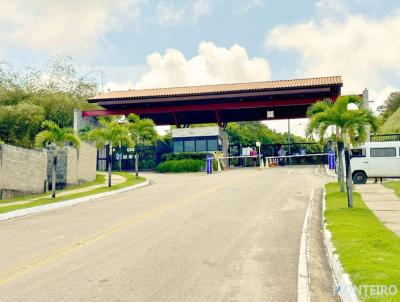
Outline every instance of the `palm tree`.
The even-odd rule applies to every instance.
[[[96,142],[97,147],[100,148],[108,144],[108,155],[107,153],[108,161],[108,186],[111,187],[111,176],[112,164],[111,160],[112,156],[112,148],[120,143],[127,146],[132,146],[133,142],[130,137],[128,128],[125,123],[119,123],[114,120],[109,121],[105,119],[101,119],[99,120],[101,127],[91,130],[85,134],[86,138],[90,141]]]
[[[322,142],[328,129],[332,126],[336,126],[336,140],[338,149],[339,171],[341,187],[341,191],[344,192],[344,176],[343,151],[349,152],[349,144],[356,145],[365,142],[369,130],[376,132],[378,129],[377,122],[371,111],[361,108],[363,100],[356,96],[343,96],[338,98],[336,102],[329,100],[320,101],[312,105],[307,111],[307,115],[310,119],[307,128],[307,135],[310,136],[317,134]],[[346,166],[347,178],[346,180],[348,196],[348,206],[352,208],[352,193],[351,195],[352,185],[351,174],[349,160],[346,160]],[[350,104],[356,105],[358,109],[354,110],[349,110]]]
[[[78,130],[78,134],[81,139],[84,140],[88,140],[88,133],[93,129],[89,126],[87,125],[83,127]]]
[[[150,119],[142,119],[138,116],[134,114],[130,114],[127,118],[128,123],[128,127],[133,141],[136,147],[135,158],[135,173],[138,178],[138,168],[139,156],[137,148],[138,145],[143,144],[154,143],[158,135],[156,131],[154,122]]]
[[[80,141],[79,137],[75,135],[73,129],[69,128],[61,128],[55,123],[51,121],[44,121],[42,124],[42,128],[46,129],[36,135],[35,140],[35,146],[39,148],[45,147],[53,149],[52,177],[52,198],[56,198],[56,175],[57,157],[60,149],[68,144],[78,149],[80,145]]]

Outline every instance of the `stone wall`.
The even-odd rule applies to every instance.
[[[0,144],[0,199],[4,199],[33,193],[41,193],[45,192],[47,185],[47,154],[46,150],[38,151],[21,148],[5,144]]]
[[[59,151],[57,159],[57,188],[64,188],[68,186],[80,184],[89,181],[95,180],[96,176],[96,172],[97,150],[95,146],[86,142],[82,142],[78,151],[75,149],[70,147],[66,147]],[[51,184],[53,155],[53,151],[49,151],[48,166],[48,180],[50,186]]]

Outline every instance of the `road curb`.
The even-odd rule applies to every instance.
[[[310,227],[311,219],[314,206],[314,190],[312,190],[310,196],[309,204],[306,213],[306,215],[304,220],[301,238],[298,269],[298,302],[310,302],[310,281],[308,265],[309,261],[309,249]]]
[[[327,229],[327,225],[325,221],[324,213],[326,208],[326,191],[324,187],[323,193],[322,216],[323,217],[322,222],[323,226],[324,242],[326,250],[328,257],[329,264],[332,270],[333,275],[335,284],[335,293],[340,297],[343,302],[359,302],[356,293],[355,288],[348,274],[344,270],[340,261],[339,257],[333,244],[331,240],[332,236],[331,232]]]
[[[334,178],[337,178],[337,174],[336,173],[332,173],[328,167],[328,165],[324,165],[325,167],[325,169],[327,176]]]
[[[47,204],[39,206],[23,209],[17,210],[10,212],[0,214],[0,222],[12,219],[35,214],[46,212],[52,210],[70,206],[106,197],[133,190],[148,186],[150,182],[148,178],[144,182],[128,187],[120,189],[102,193],[87,196],[69,200],[57,202],[52,204]]]

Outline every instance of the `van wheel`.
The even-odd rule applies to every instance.
[[[354,184],[365,184],[367,181],[367,176],[365,172],[360,171],[353,173],[353,180]]]

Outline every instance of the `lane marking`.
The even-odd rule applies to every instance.
[[[82,248],[83,247],[96,242],[121,230],[130,226],[144,221],[161,214],[169,210],[192,202],[198,198],[206,196],[220,189],[228,186],[230,182],[226,181],[221,184],[217,185],[198,193],[174,202],[169,203],[156,209],[150,210],[139,216],[134,216],[120,223],[118,223],[95,234],[84,238],[74,243],[52,252],[45,255],[34,258],[7,271],[0,274],[0,285],[16,279],[42,267],[66,256]]]
[[[310,290],[309,285],[310,281],[309,276],[309,236],[311,219],[314,206],[314,189],[312,189],[310,195],[309,203],[307,209],[303,225],[301,236],[300,251],[299,255],[298,272],[298,302],[310,302]]]

